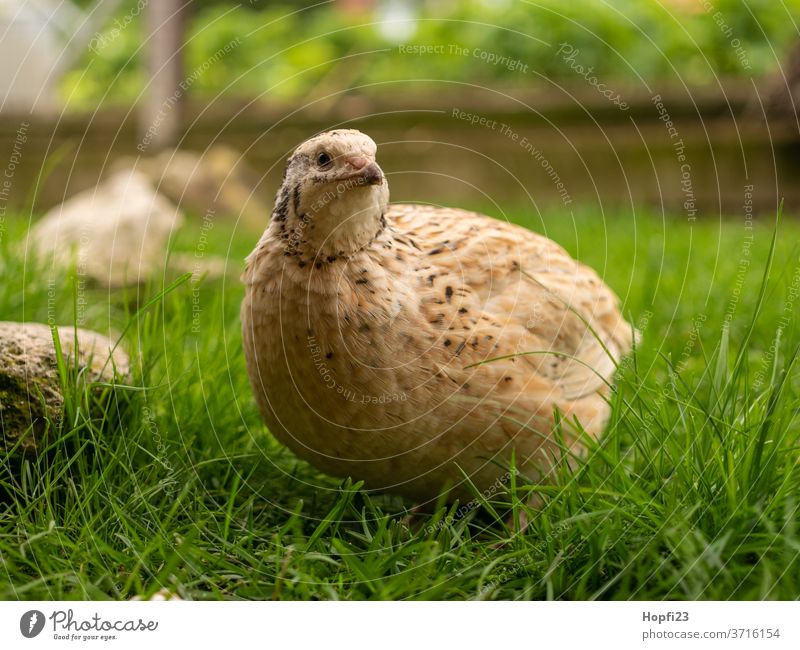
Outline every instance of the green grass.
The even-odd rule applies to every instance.
[[[129,598],[167,588],[188,599],[374,599],[793,599],[800,596],[800,421],[800,374],[797,368],[800,223],[785,216],[779,225],[773,263],[767,268],[775,222],[765,218],[746,231],[740,219],[687,221],[651,215],[603,215],[587,211],[519,221],[551,236],[596,269],[623,298],[625,311],[643,332],[637,352],[621,364],[609,431],[578,468],[561,467],[552,485],[537,487],[545,502],[541,512],[527,511],[528,528],[515,531],[530,486],[516,474],[510,490],[457,517],[458,506],[443,506],[434,513],[410,513],[411,503],[358,490],[358,485],[323,476],[274,442],[260,420],[249,388],[240,343],[238,308],[243,291],[236,278],[243,258],[258,237],[218,223],[210,233],[208,251],[227,256],[234,273],[228,278],[199,285],[199,331],[193,332],[192,284],[186,281],[159,298],[164,283],[118,295],[91,289],[84,324],[102,331],[128,329],[122,343],[136,361],[129,389],[115,391],[104,401],[66,375],[67,409],[48,449],[37,458],[0,457],[0,599]],[[68,274],[48,288],[46,274],[23,254],[24,232],[9,218],[0,246],[0,319],[73,322],[76,285]],[[182,233],[174,248],[193,253],[201,235],[199,226]],[[769,353],[779,331],[777,353]]]

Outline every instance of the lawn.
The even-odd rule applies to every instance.
[[[531,218],[518,208],[507,217],[548,235],[598,271],[622,298],[625,312],[643,333],[636,353],[621,364],[608,432],[577,468],[562,467],[551,485],[532,486],[515,474],[508,492],[427,513],[411,512],[413,503],[360,490],[357,484],[323,476],[274,442],[260,420],[250,390],[241,349],[238,312],[242,291],[237,275],[258,234],[241,232],[221,219],[211,231],[188,227],[174,242],[174,250],[225,255],[232,273],[224,279],[196,283],[171,276],[149,286],[120,293],[88,288],[84,325],[105,332],[112,326],[136,364],[128,385],[101,402],[98,389],[80,390],[66,377],[67,408],[48,448],[36,458],[0,457],[0,599],[125,599],[167,589],[186,599],[793,599],[800,596],[800,374],[797,364],[800,269],[800,223],[789,215],[746,222],[740,217],[687,219],[650,213],[579,211]],[[74,275],[59,275],[54,286],[24,251],[24,228],[9,216],[0,237],[0,320],[74,322],[77,286]],[[528,527],[518,531],[530,490],[539,492],[544,507],[527,513]]]

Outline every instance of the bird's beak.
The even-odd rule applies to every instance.
[[[381,168],[374,162],[370,162],[363,172],[363,178],[365,183],[369,185],[380,185],[383,181],[383,174]]]
[[[347,166],[353,171],[339,180],[349,180],[356,181],[357,185],[380,185],[383,181],[383,175],[382,171],[375,161],[369,161],[363,156],[358,155],[346,159]]]

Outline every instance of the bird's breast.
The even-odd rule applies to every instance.
[[[342,409],[342,404],[379,403],[402,400],[404,368],[417,345],[420,334],[419,312],[414,293],[401,272],[379,256],[366,252],[348,259],[333,258],[301,264],[297,256],[267,255],[262,260],[263,268],[252,269],[243,314],[244,327],[254,329],[249,341],[257,367],[258,381],[273,402],[285,404],[285,408],[308,412],[311,404],[319,411],[346,417],[353,409]]]

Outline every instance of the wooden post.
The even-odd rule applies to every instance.
[[[182,106],[185,99],[185,92],[181,87],[184,74],[182,48],[191,0],[149,0],[145,9],[146,34],[149,39],[145,47],[146,68],[148,80],[140,111],[140,142],[137,148],[144,153],[151,153],[168,146],[174,146],[180,137],[182,120]]]

